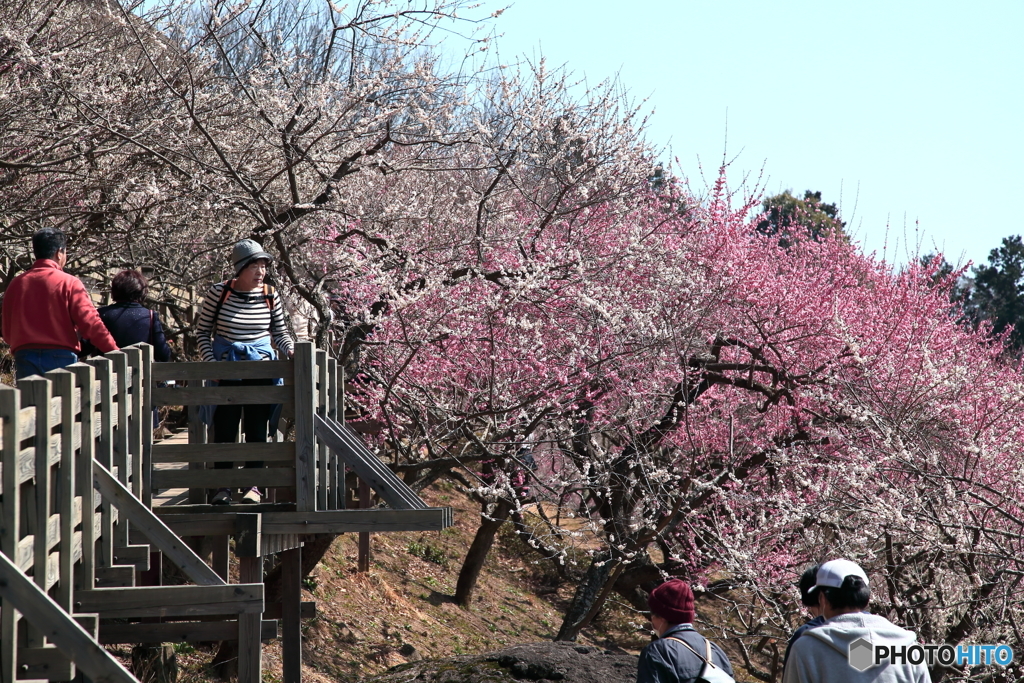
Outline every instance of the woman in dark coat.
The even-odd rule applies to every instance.
[[[154,347],[154,360],[158,362],[170,362],[172,351],[167,343],[158,314],[142,305],[148,290],[148,285],[143,275],[135,270],[124,270],[116,275],[111,284],[111,296],[115,303],[98,309],[100,317],[120,349],[142,341]]]

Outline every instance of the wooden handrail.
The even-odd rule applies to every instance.
[[[429,508],[342,424],[343,403],[335,393],[345,385],[336,361],[307,342],[297,343],[293,360],[220,363],[152,363],[152,348],[141,344],[23,381],[18,390],[0,385],[0,473],[4,524],[0,530],[0,593],[12,608],[0,610],[0,681],[16,681],[16,667],[37,677],[65,680],[78,664],[94,681],[134,681],[127,672],[102,669],[109,657],[98,645],[105,624],[95,615],[133,619],[151,617],[195,618],[193,622],[147,625],[146,639],[181,633],[192,639],[213,634],[239,640],[239,678],[249,683],[260,681],[260,639],[276,635],[275,624],[263,618],[262,556],[279,553],[294,580],[283,606],[287,683],[297,681],[299,641],[299,552],[304,534],[442,529],[452,525],[450,508]],[[190,444],[153,445],[152,406],[281,403],[294,424],[294,441],[259,444],[207,444],[205,427],[190,420]],[[293,491],[295,502],[224,509],[205,505],[151,508],[155,488],[184,486],[198,489],[254,484]],[[147,570],[154,549],[175,563],[196,586],[135,587],[137,572]],[[346,463],[394,509],[343,510]],[[180,538],[197,533],[214,536],[213,567],[207,565]],[[203,387],[198,380],[269,379],[281,377],[284,385]],[[242,585],[226,585],[228,536],[234,536]],[[270,466],[257,469],[204,469],[209,463],[261,460]],[[130,631],[110,631],[109,642],[123,642]],[[190,463],[187,470],[154,468],[164,463]],[[206,616],[221,617],[221,624],[197,620]]]
[[[85,629],[11,562],[6,555],[0,553],[0,595],[5,603],[20,611],[37,630],[46,634],[48,638],[96,683],[139,683],[111,654],[101,647]],[[15,666],[10,666],[10,680],[14,682],[16,675]]]

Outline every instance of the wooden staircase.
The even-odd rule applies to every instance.
[[[439,529],[452,525],[450,508],[429,508],[340,422],[336,361],[306,343],[298,344],[293,361],[220,363],[151,363],[151,348],[142,344],[20,382],[17,390],[0,384],[0,465],[3,485],[0,521],[0,683],[26,680],[70,681],[80,669],[92,681],[134,681],[132,676],[101,644],[237,640],[239,682],[261,682],[261,643],[283,634],[285,683],[301,681],[301,619],[315,613],[312,603],[301,603],[301,547],[306,534]],[[262,444],[209,444],[197,410],[198,405],[280,403],[295,426],[295,440]],[[189,444],[152,444],[152,406],[186,405],[192,415]],[[269,500],[259,505],[207,505],[207,489],[254,486],[269,489]],[[390,508],[346,509],[346,467],[375,491]],[[263,569],[266,561],[281,563],[284,586],[282,602],[270,605],[264,601]],[[207,387],[205,380],[244,378],[284,378],[283,386]],[[189,488],[189,503],[153,507],[154,490]],[[179,569],[190,585],[156,586],[164,558]],[[211,565],[198,556],[184,538],[208,537],[213,545]],[[264,460],[262,469],[211,469],[215,461]],[[238,558],[240,584],[227,583],[230,548]]]

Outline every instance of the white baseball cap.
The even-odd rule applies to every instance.
[[[869,581],[867,576],[860,566],[853,562],[845,559],[837,559],[823,563],[819,568],[816,575],[816,584],[808,592],[809,596],[819,587],[841,587],[845,578],[849,576],[858,576],[864,581],[865,586],[869,586]]]

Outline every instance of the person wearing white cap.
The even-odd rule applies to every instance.
[[[883,617],[866,612],[870,597],[869,579],[860,566],[850,560],[838,559],[820,564],[815,584],[808,593],[816,595],[826,623],[807,631],[794,643],[784,671],[782,683],[928,683],[930,679],[926,665],[884,662],[861,671],[850,664],[850,646],[863,638],[873,646],[910,646],[917,642],[915,634],[893,624]]]

